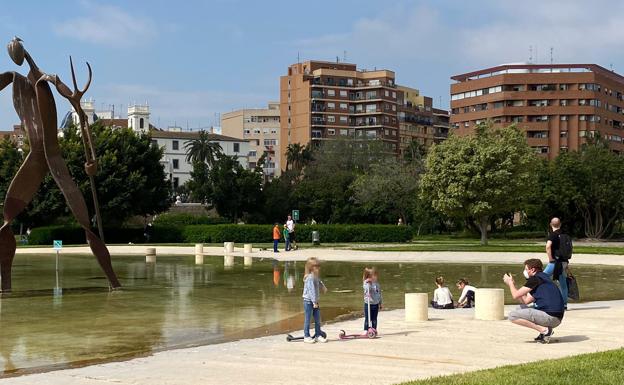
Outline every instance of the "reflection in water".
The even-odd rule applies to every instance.
[[[204,265],[195,265],[193,257],[159,257],[157,264],[145,264],[143,257],[116,257],[113,262],[123,285],[123,290],[110,292],[96,262],[88,256],[62,256],[59,268],[59,286],[63,295],[53,295],[56,284],[55,259],[43,256],[17,255],[14,270],[14,292],[0,296],[0,374],[21,373],[28,370],[88,363],[146,354],[162,349],[211,343],[301,329],[301,279],[296,262],[257,261],[247,270],[240,259],[226,270],[224,264],[234,261],[215,257],[206,257]],[[377,265],[384,290],[384,303],[389,308],[402,308],[405,292],[432,292],[434,276],[444,275],[449,282],[465,276],[478,287],[503,287],[501,276],[510,269],[520,279],[521,270],[518,266],[502,265],[482,265],[385,263]],[[323,315],[327,320],[353,311],[361,311],[361,271],[365,264],[325,262],[323,266],[322,277],[330,291],[322,297]],[[578,268],[575,272],[585,301],[622,298],[620,285],[624,277],[624,267],[601,267]]]

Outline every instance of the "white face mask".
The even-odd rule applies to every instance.
[[[524,277],[527,279],[531,278],[530,277],[528,271],[525,269],[523,272]]]

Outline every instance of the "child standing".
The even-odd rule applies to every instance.
[[[283,228],[283,234],[285,241],[285,251],[290,251],[290,243],[289,230],[286,224],[285,224]]]
[[[277,253],[279,252],[278,248],[280,237],[280,231],[279,226],[276,222],[273,229],[273,244],[274,252]]]
[[[363,272],[364,305],[364,312],[365,316],[364,323],[364,333],[365,335],[369,327],[369,315],[373,330],[377,328],[378,311],[383,307],[382,301],[383,301],[381,289],[378,280],[378,272],[374,267],[370,268],[366,267]],[[369,313],[369,302],[370,304],[370,316]]]
[[[457,306],[463,308],[472,308],[474,305],[475,296],[476,288],[468,283],[470,282],[466,278],[462,278],[457,281],[456,285],[459,290],[461,290],[461,295],[458,301]]]
[[[435,279],[437,287],[434,292],[434,297],[431,303],[432,307],[438,309],[452,309],[454,308],[452,296],[451,292],[445,284],[444,277],[440,276]]]
[[[304,306],[304,343],[311,343],[320,342],[324,343],[327,342],[326,335],[321,329],[321,319],[319,303],[320,291],[322,287],[325,293],[326,290],[320,279],[320,264],[317,258],[311,257],[306,262],[304,276],[303,300]],[[309,330],[312,316],[314,318],[315,328],[315,337],[311,338]]]

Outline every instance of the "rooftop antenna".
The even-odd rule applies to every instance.
[[[610,70],[613,72],[614,72],[613,65],[611,62],[610,66]]]
[[[298,50],[297,55],[297,63],[300,63],[300,53]]]
[[[550,63],[552,66],[553,62],[553,55],[554,47],[551,46],[550,49]]]
[[[533,47],[531,44],[529,47],[529,64],[532,64],[533,60]]]
[[[347,62],[347,51],[345,50],[343,50],[343,62]]]
[[[340,61],[340,60],[339,56],[336,56],[336,63],[339,63]]]

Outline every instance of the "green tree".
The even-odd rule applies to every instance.
[[[212,198],[212,203],[218,214],[235,222],[244,217],[257,212],[262,209],[262,174],[253,170],[245,170],[240,164],[235,157],[220,155],[214,164],[210,172],[210,181],[213,189]]]
[[[434,208],[450,217],[475,219],[481,234],[481,244],[487,244],[489,222],[493,216],[522,208],[535,185],[535,170],[537,158],[533,150],[528,146],[525,136],[514,126],[493,129],[491,125],[483,124],[477,127],[474,134],[462,137],[453,135],[443,142],[430,148],[426,161],[426,171],[422,181],[422,194],[425,199],[429,199]]]
[[[353,191],[356,202],[360,204],[366,212],[387,220],[389,215],[392,222],[401,217],[404,223],[408,223],[417,204],[419,188],[419,180],[421,169],[418,162],[398,162],[393,159],[385,159],[380,162],[373,164],[368,172],[357,176],[351,187]]]
[[[425,146],[413,138],[402,152],[403,159],[408,162],[415,162],[421,161],[424,159],[426,152]]]
[[[289,144],[286,151],[286,170],[291,170],[298,174],[300,173],[304,166],[308,164],[313,158],[312,151],[310,146],[305,146],[298,143],[293,144]]]
[[[0,205],[4,205],[4,200],[10,184],[22,163],[25,152],[20,152],[12,141],[8,138],[0,139]],[[0,219],[2,219],[2,210],[0,207]]]
[[[200,161],[194,161],[192,165],[192,170],[190,174],[191,178],[185,185],[189,192],[191,200],[196,202],[207,203],[211,201],[213,191],[210,176],[210,167],[207,163]]]
[[[202,162],[206,163],[211,167],[222,152],[222,148],[219,143],[215,142],[205,130],[201,130],[198,137],[186,143],[184,147],[186,152],[186,158],[187,162]]]
[[[143,216],[164,211],[170,206],[169,187],[160,160],[162,156],[162,149],[152,145],[150,137],[145,135],[138,135],[130,129],[112,129],[96,122],[92,127],[93,137],[98,163],[98,172],[95,179],[102,217],[106,225],[119,225],[132,216],[139,215]],[[61,193],[52,178],[48,174],[25,215],[25,220],[31,225],[41,225],[53,223],[58,217],[70,215]],[[85,157],[80,133],[74,126],[65,130],[59,142],[69,170],[92,210],[91,193],[88,178],[84,170]]]
[[[622,200],[622,191],[624,191],[624,158],[612,152],[599,141],[584,145],[580,151],[563,153],[550,163],[548,169],[548,178],[542,186],[540,193],[544,198],[545,204],[539,209],[561,216],[565,223],[579,223],[585,237],[598,239],[611,236],[617,222],[624,218],[624,200]]]

